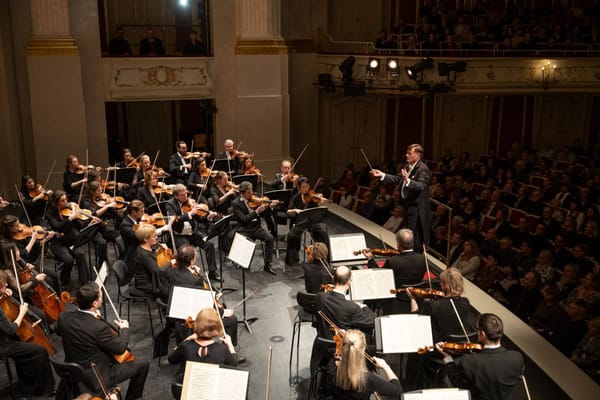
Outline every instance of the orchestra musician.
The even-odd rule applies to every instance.
[[[177,141],[176,144],[176,153],[175,153],[169,157],[169,172],[174,183],[186,184],[188,178],[192,167],[191,160],[185,160],[184,156],[187,151],[187,144],[183,141]]]
[[[171,264],[164,267],[160,268],[157,261],[157,255],[153,248],[158,244],[156,229],[154,226],[147,224],[140,224],[135,232],[136,237],[138,238],[139,244],[136,253],[135,263],[134,284],[136,289],[144,294],[155,298],[159,298],[166,303],[168,300],[170,290],[167,272],[171,268]]]
[[[187,186],[188,190],[192,193],[193,198],[197,198],[202,190],[205,186],[207,182],[210,177],[209,169],[206,164],[206,160],[202,157],[194,159],[193,164],[192,171],[187,181]]]
[[[425,255],[414,252],[413,248],[414,240],[413,232],[409,229],[403,228],[396,233],[397,247],[399,254],[386,259],[383,267],[391,269],[394,271],[395,288],[401,288],[407,285],[420,283],[423,279],[426,269]],[[410,313],[410,300],[404,291],[396,294],[396,300],[392,304],[389,314],[404,313]],[[363,252],[368,259],[368,264],[369,268],[377,268],[377,265],[372,255],[368,250]]]
[[[180,364],[180,368],[176,378],[177,383],[183,381],[186,362],[190,361],[224,365],[236,366],[238,362],[235,349],[230,337],[223,330],[217,313],[214,308],[204,308],[197,314],[193,324],[193,334],[190,336],[172,352],[168,355],[168,360],[170,364]]]
[[[157,203],[157,197],[154,190],[158,183],[158,179],[155,173],[151,171],[147,171],[144,175],[143,184],[139,186],[136,194],[136,199],[142,201],[146,208],[149,208]],[[166,196],[164,192],[162,196]]]
[[[224,142],[224,150],[218,154],[218,159],[225,159],[229,160],[229,171],[225,172],[232,172],[235,176],[239,172],[241,168],[240,161],[238,157],[238,153],[234,146],[234,141],[230,139],[226,139]]]
[[[403,202],[407,222],[406,227],[412,230],[414,234],[414,247],[416,251],[421,252],[423,244],[429,244],[429,234],[431,227],[431,210],[429,198],[429,187],[431,180],[431,173],[427,165],[422,159],[424,152],[423,146],[417,144],[412,144],[407,147],[406,158],[407,166],[401,170],[401,175],[396,175],[386,174],[374,168],[371,172],[374,177],[378,178],[384,183],[392,182],[396,184],[400,187],[400,191]]]
[[[210,194],[213,200],[213,203],[216,211],[223,214],[228,214],[231,207],[233,199],[236,197],[239,191],[234,185],[229,182],[227,173],[223,171],[218,171],[213,185],[210,190]]]
[[[306,261],[303,266],[305,285],[305,289],[307,293],[317,293],[322,291],[321,286],[324,284],[331,283],[332,279],[331,274],[333,272],[329,271],[328,262],[329,253],[327,245],[321,242],[317,242],[307,248],[306,255]]]
[[[468,335],[475,333],[476,320],[476,316],[471,310],[469,300],[462,296],[464,289],[464,279],[461,273],[455,268],[448,268],[440,273],[440,280],[441,288],[444,293],[444,297],[430,301],[423,302],[419,305],[409,288],[406,292],[411,300],[411,312],[419,312],[419,314],[427,315],[431,316],[432,333],[434,342],[445,341],[452,341],[452,335],[464,335],[460,320]]]
[[[123,158],[123,160],[117,163],[117,167],[120,168],[134,168],[138,169],[140,168],[139,163],[133,156],[131,149],[128,148],[124,148],[122,152]]]
[[[303,177],[297,181],[299,190],[291,199],[287,213],[291,221],[291,228],[288,235],[286,257],[286,265],[296,265],[299,261],[299,257],[298,253],[300,249],[301,239],[302,233],[305,229],[308,230],[315,241],[329,244],[329,238],[327,230],[327,226],[323,223],[316,223],[305,227],[299,228],[294,225],[298,215],[304,210],[320,206],[320,204],[315,201],[310,193],[310,185],[307,178]]]
[[[44,216],[47,204],[48,196],[53,192],[47,191],[38,184],[33,177],[25,174],[22,178],[20,196],[23,202],[26,212],[29,217],[29,219],[33,225],[40,225]]]
[[[444,351],[444,342],[438,342],[435,346],[437,351],[444,357],[443,361],[446,366],[447,375],[454,386],[468,389],[471,393],[472,398],[498,400],[511,398],[515,387],[519,382],[524,370],[524,360],[520,352],[513,350],[508,350],[500,345],[503,334],[503,322],[497,315],[489,313],[480,314],[476,322],[479,343],[483,344],[483,351],[463,355],[459,358],[454,359],[451,355]]]
[[[262,227],[260,217],[263,212],[265,212],[270,205],[260,204],[256,209],[252,209],[248,202],[253,197],[253,187],[250,182],[244,181],[239,185],[240,196],[232,202],[232,207],[235,218],[239,222],[238,232],[243,235],[248,237],[252,240],[261,240],[264,244],[264,271],[274,275],[278,274],[271,267],[274,238],[271,234]]]
[[[69,155],[66,160],[65,170],[63,174],[63,188],[67,195],[68,201],[77,202],[81,191],[81,185],[85,185],[87,181],[87,166],[84,166],[86,170],[82,172],[78,159],[75,155]]]
[[[289,189],[296,189],[299,176],[291,171],[292,164],[290,160],[282,160],[280,168],[280,172],[275,175],[275,180],[271,181],[271,185],[272,189],[276,190]]]
[[[105,385],[110,388],[129,379],[129,383],[125,400],[142,399],[144,387],[149,368],[149,362],[137,360],[118,363],[112,356],[122,354],[128,349],[131,333],[128,321],[124,320],[115,320],[113,325],[101,317],[100,311],[104,298],[104,294],[95,282],[87,282],[77,290],[76,295],[79,309],[61,313],[58,322],[58,333],[61,337],[65,355],[65,362],[73,362],[79,364],[84,371],[83,383],[97,393],[101,391],[91,366],[92,362],[96,364]]]
[[[90,269],[87,256],[81,247],[75,247],[78,241],[79,233],[74,224],[74,220],[79,217],[77,213],[73,213],[68,217],[63,217],[59,212],[68,206],[67,195],[64,191],[56,190],[50,198],[50,204],[46,213],[46,217],[49,224],[53,231],[63,234],[62,236],[53,238],[50,242],[50,248],[53,254],[62,264],[60,276],[61,285],[66,289],[70,283],[71,271],[76,261],[77,264],[79,281],[82,284],[90,280]]]
[[[173,190],[173,198],[168,201],[166,205],[168,215],[172,215],[176,216],[176,220],[173,224],[172,229],[176,246],[179,247],[185,244],[191,244],[198,247],[206,252],[206,257],[210,279],[217,281],[222,281],[217,271],[216,255],[213,243],[204,239],[207,235],[208,228],[205,222],[213,220],[217,214],[213,211],[205,211],[206,215],[202,217],[196,214],[201,204],[190,205],[193,200],[188,198],[187,188],[181,184],[176,184]],[[186,212],[182,208],[187,205],[190,207],[190,211]]]
[[[24,342],[14,339],[17,331],[26,315],[28,310],[28,303],[20,304],[18,314],[13,322],[5,314],[3,307],[0,307],[0,357],[10,357],[15,365],[18,378],[18,389],[20,396],[45,396],[53,393],[54,389],[54,379],[47,352],[43,347],[37,344]],[[0,301],[11,301],[12,291],[8,287],[8,278],[5,271],[0,270]]]

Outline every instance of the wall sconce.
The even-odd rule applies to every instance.
[[[541,67],[542,77],[543,89],[546,90],[548,89],[550,80],[552,75],[553,82],[554,81],[556,81],[555,76],[557,66],[554,64],[551,65],[548,61],[548,63]]]

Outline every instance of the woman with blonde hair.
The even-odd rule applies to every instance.
[[[185,365],[187,361],[192,361],[215,364],[236,366],[238,362],[236,352],[229,335],[225,334],[219,316],[214,308],[204,308],[197,315],[193,325],[193,333],[168,356],[169,364],[180,364],[180,369],[177,376],[177,381],[182,382],[185,369]]]
[[[365,356],[366,340],[363,331],[350,329],[342,337],[342,351],[340,360],[332,360],[328,367],[328,378],[330,382],[330,389],[333,399],[369,399],[371,394],[375,392],[383,396],[391,396],[397,398],[402,392],[402,387],[397,377],[385,360],[376,357],[372,357],[375,362],[375,366],[383,370],[386,378],[376,373],[368,370]]]

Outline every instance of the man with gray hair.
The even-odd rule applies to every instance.
[[[409,229],[404,228],[399,230],[396,234],[397,246],[400,254],[391,257],[386,260],[382,268],[391,268],[394,272],[395,288],[399,288],[420,283],[426,271],[425,255],[417,253],[413,250],[414,240],[413,232]],[[391,305],[391,311],[395,313],[406,313],[410,312],[410,298],[403,292],[397,294],[396,300]],[[378,268],[372,254],[368,251],[363,252],[368,259],[368,264],[369,268]]]

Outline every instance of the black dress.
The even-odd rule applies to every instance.
[[[331,360],[328,366],[328,380],[330,393],[334,400],[368,400],[373,392],[377,392],[381,396],[390,396],[398,399],[402,392],[402,388],[398,379],[393,379],[388,381],[382,376],[370,371],[367,374],[365,391],[361,392],[349,391],[336,386],[335,381],[337,367],[334,360]]]
[[[226,344],[220,341],[216,341],[207,346],[202,346],[195,341],[188,341],[177,347],[173,352],[168,355],[168,360],[170,364],[180,364],[180,369],[177,375],[177,382],[182,382],[184,375],[186,362],[189,361],[236,366],[236,359],[229,351]],[[203,356],[199,355],[202,353],[206,355]]]

